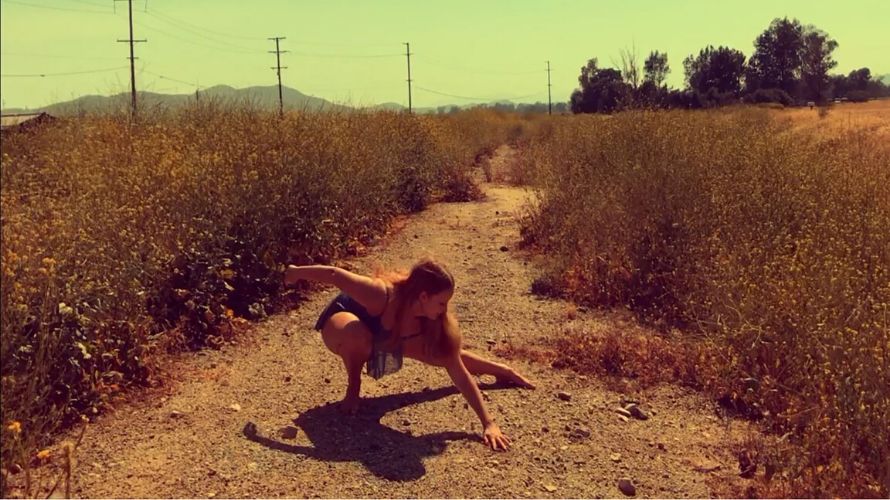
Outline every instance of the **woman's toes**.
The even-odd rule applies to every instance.
[[[349,397],[341,401],[339,407],[340,412],[349,415],[355,415],[358,411],[360,404],[360,398],[355,398]]]

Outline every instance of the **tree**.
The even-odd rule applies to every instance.
[[[869,68],[865,67],[850,72],[847,78],[847,84],[850,90],[866,90],[871,79],[871,73]]]
[[[666,53],[661,53],[658,51],[651,51],[644,63],[644,82],[651,82],[657,87],[662,87],[670,70]]]
[[[620,71],[610,68],[598,68],[598,60],[592,57],[582,69],[579,78],[580,88],[573,92],[570,99],[571,111],[575,113],[587,113],[600,112],[609,113],[617,109],[629,93],[631,88],[623,81]]]
[[[777,88],[783,90],[791,95],[795,95],[801,64],[801,58],[803,50],[803,28],[797,19],[790,20],[786,17],[782,19],[776,18],[764,32],[759,35],[755,41],[755,51],[749,62],[746,78],[746,86],[749,91],[753,91],[759,88]]]
[[[801,59],[801,79],[805,98],[819,102],[823,102],[829,97],[830,83],[828,71],[836,66],[837,62],[832,59],[832,52],[837,48],[838,44],[835,40],[829,38],[828,34],[812,26],[807,26],[804,31]]]
[[[878,79],[873,79],[869,68],[865,67],[851,71],[848,75],[831,75],[829,78],[833,96],[837,98],[844,97],[854,101],[861,101],[870,98],[877,98],[890,95],[890,87],[884,84]]]
[[[737,96],[741,89],[741,79],[745,69],[745,57],[743,53],[735,49],[721,46],[715,49],[712,45],[700,50],[698,57],[688,56],[684,61],[684,67],[687,85],[691,89],[702,94],[713,92]]]
[[[639,57],[635,45],[630,49],[625,48],[619,51],[619,54],[621,66],[621,74],[627,84],[635,91],[638,89],[640,82],[640,78]]]

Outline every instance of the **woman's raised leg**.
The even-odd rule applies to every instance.
[[[354,314],[346,312],[339,312],[329,317],[322,330],[322,338],[327,348],[342,358],[347,374],[347,386],[346,393],[340,407],[343,412],[353,414],[357,411],[360,401],[361,371],[364,364],[370,357],[372,346],[372,335],[370,331]]]

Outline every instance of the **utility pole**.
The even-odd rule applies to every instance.
[[[287,38],[285,37],[270,37],[269,40],[275,40],[276,51],[268,51],[276,54],[276,67],[271,67],[277,71],[279,100],[279,116],[283,117],[283,101],[281,77],[281,69],[287,69],[287,67],[281,67],[280,62],[280,55],[282,52],[286,53],[287,51],[281,51],[279,47],[279,41]]]
[[[550,66],[550,62],[548,59],[547,63],[548,87],[548,115],[552,115],[551,90],[551,82],[550,73],[551,71]]]
[[[411,80],[410,51],[410,44],[406,42],[406,51],[408,74],[408,80],[407,78],[408,86],[409,112],[412,113],[412,103],[411,86],[412,78]]]
[[[124,40],[118,39],[117,42],[129,42],[130,55],[131,91],[132,113],[132,118],[136,119],[137,107],[136,87],[135,76],[135,70],[134,63],[136,58],[134,56],[134,42],[146,42],[146,39],[136,40],[133,37],[133,21],[132,0],[125,0],[128,2],[129,20],[129,39]],[[125,1],[123,0],[115,0],[115,2],[120,1]]]

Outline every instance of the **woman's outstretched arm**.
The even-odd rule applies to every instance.
[[[385,283],[381,280],[357,274],[335,266],[316,265],[300,266],[288,265],[284,275],[284,285],[289,286],[301,280],[317,281],[333,285],[340,289],[358,302],[372,315],[380,315],[386,307],[387,292]]]
[[[444,366],[455,385],[476,413],[483,427],[483,441],[494,450],[508,450],[510,443],[509,438],[503,434],[488,412],[484,404],[480,390],[462,361],[460,355],[451,356],[445,361]]]

